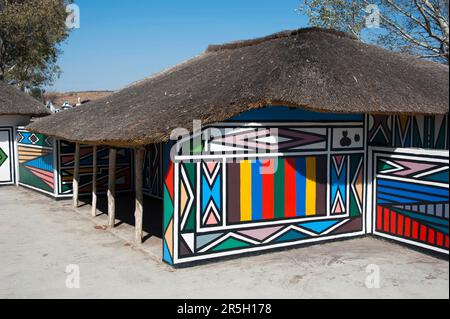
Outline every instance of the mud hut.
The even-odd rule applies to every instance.
[[[142,200],[143,171],[151,175],[154,188],[163,198],[163,260],[172,265],[183,265],[204,260],[327,240],[370,234],[389,238],[448,254],[448,101],[449,67],[365,44],[346,34],[330,30],[312,28],[281,32],[263,38],[211,46],[201,55],[130,86],[107,97],[33,123],[28,130],[76,143],[111,147],[110,156],[109,212],[111,224],[114,220],[115,147],[135,148],[136,218],[136,240],[141,240]],[[150,168],[145,169],[144,148],[151,154]]]
[[[42,117],[50,114],[43,104],[33,98],[13,87],[1,81],[0,82],[0,185],[8,185],[15,184],[18,175],[17,166],[17,145],[16,141],[17,127],[29,124],[32,117]],[[31,134],[26,137],[25,142],[31,145],[37,143],[35,135]]]

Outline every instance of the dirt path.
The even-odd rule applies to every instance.
[[[88,217],[88,207],[78,213],[73,210],[68,202],[58,202],[24,188],[4,187],[0,189],[0,298],[160,298],[346,298],[449,298],[449,262],[386,241],[369,238],[349,240],[213,263],[192,268],[175,270],[160,261],[160,241],[149,241],[144,247],[144,251],[130,246],[126,239],[132,236],[130,225],[121,225],[115,234],[96,228],[93,220]],[[81,287],[77,289],[66,289],[66,267],[71,263],[79,266]],[[368,289],[365,284],[367,276],[366,269],[370,263],[380,268],[380,289]],[[103,221],[100,216],[95,222]]]

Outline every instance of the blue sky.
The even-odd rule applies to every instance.
[[[225,42],[256,37],[287,29],[293,29],[307,26],[307,18],[294,11],[300,5],[300,0],[159,0],[77,0],[76,4],[80,7],[81,28],[73,30],[69,37],[61,47],[63,52],[59,59],[59,64],[63,72],[61,76],[48,91],[109,90],[119,89],[132,82],[141,79],[161,70],[188,59],[204,51],[208,44]]]

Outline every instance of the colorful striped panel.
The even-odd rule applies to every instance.
[[[326,215],[327,160],[325,156],[312,156],[308,157],[300,157],[280,158],[268,160],[246,160],[227,164],[227,213],[228,223],[233,224],[244,222],[262,221]]]

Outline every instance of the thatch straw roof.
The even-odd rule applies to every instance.
[[[35,99],[15,88],[1,81],[0,82],[0,115],[23,115],[39,117],[49,115],[50,113],[44,105]]]
[[[179,127],[190,129],[194,119],[202,120],[203,124],[219,122],[248,110],[269,105],[285,105],[324,112],[365,113],[439,114],[448,113],[449,91],[449,66],[427,62],[362,43],[347,35],[333,31],[317,29],[302,29],[282,32],[264,38],[221,45],[210,46],[206,52],[191,60],[128,87],[110,96],[38,121],[31,125],[29,129],[68,140],[86,143],[122,146],[136,146],[168,140],[172,129]]]

